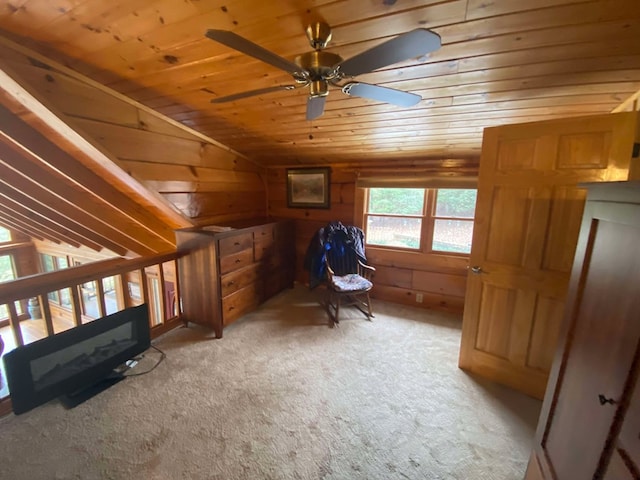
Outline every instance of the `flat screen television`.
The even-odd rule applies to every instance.
[[[136,307],[131,307],[88,323],[15,349],[4,356],[5,369],[14,413],[19,414],[26,412],[37,406],[59,397],[65,406],[71,408],[124,378],[123,374],[114,369],[148,349],[150,345],[149,313],[147,303]]]

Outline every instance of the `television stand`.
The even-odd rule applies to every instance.
[[[59,397],[61,404],[67,409],[71,409],[79,405],[126,378],[122,373],[114,370],[112,373],[93,384],[85,388],[76,391],[72,393],[63,395]]]

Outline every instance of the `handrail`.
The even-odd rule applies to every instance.
[[[130,259],[119,258],[106,260],[72,267],[47,273],[42,273],[24,277],[2,284],[0,291],[0,305],[27,298],[45,294],[49,292],[70,287],[91,281],[99,278],[103,278],[131,271],[177,259],[179,254],[174,251],[167,253]]]
[[[180,303],[180,291],[178,269],[178,259],[180,254],[176,251],[161,254],[130,259],[118,258],[80,265],[60,270],[23,277],[2,284],[0,291],[0,305],[6,305],[9,316],[10,329],[14,338],[14,345],[21,346],[27,341],[33,341],[33,333],[30,339],[24,335],[21,328],[22,316],[18,315],[16,305],[24,307],[26,300],[34,297],[39,298],[40,317],[44,322],[44,336],[55,335],[54,321],[61,313],[59,304],[54,312],[48,296],[49,293],[69,289],[72,305],[63,315],[72,315],[73,326],[69,328],[76,328],[92,318],[86,318],[81,311],[81,288],[84,283],[95,282],[98,300],[99,315],[105,315],[105,293],[102,280],[109,277],[118,277],[119,287],[122,294],[117,296],[119,310],[143,302],[150,303],[151,338],[155,338],[182,323],[179,307]],[[164,266],[168,262],[174,262],[173,289],[177,308],[169,313],[165,301],[166,288]],[[140,296],[135,299],[125,286],[129,273],[139,275]],[[10,397],[0,397],[0,417],[11,411]],[[147,275],[156,276],[158,282],[155,288],[151,288]],[[145,268],[152,266],[159,268],[145,272]]]
[[[178,259],[180,254],[176,251],[166,253],[130,259],[118,258],[80,265],[50,272],[23,277],[2,284],[0,291],[0,305],[6,305],[9,316],[9,323],[16,345],[21,346],[25,341],[20,324],[24,319],[18,314],[16,304],[25,309],[27,299],[36,298],[46,330],[46,337],[55,334],[54,320],[72,314],[74,327],[82,325],[86,319],[82,311],[80,293],[83,284],[95,282],[98,316],[105,316],[106,309],[103,284],[102,280],[109,277],[118,277],[119,289],[121,293],[117,298],[119,309],[135,305],[140,301],[150,303],[151,310],[152,338],[176,326],[182,321],[179,310],[180,298],[178,275]],[[164,263],[173,262],[175,267],[174,292],[177,311],[169,312],[164,298],[165,290]],[[70,310],[66,308],[67,314],[61,312],[59,304],[54,311],[48,293],[69,289],[72,304]],[[136,273],[140,277],[140,299],[134,299],[125,287],[127,275]],[[145,269],[152,266],[157,268],[156,273],[159,284],[152,293]]]

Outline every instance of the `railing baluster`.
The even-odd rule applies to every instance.
[[[104,291],[103,280],[104,279],[100,278],[95,281],[97,287],[96,290],[97,298],[97,302],[99,317],[102,317],[106,315],[106,305],[104,295]]]
[[[179,280],[178,263],[175,259],[172,262],[174,266],[174,283],[175,287],[174,294],[174,299],[176,306],[174,312],[174,316],[181,316],[182,312],[181,311],[181,304],[180,300],[181,296],[181,288]],[[186,321],[185,324],[186,326]]]
[[[111,276],[118,277],[115,281],[119,308],[132,306],[141,303],[149,303],[152,314],[153,335],[157,335],[170,329],[180,322],[180,291],[177,258],[177,251],[164,254],[133,259],[116,259],[81,265],[14,280],[4,283],[0,292],[0,304],[6,304],[11,328],[16,345],[22,345],[31,338],[31,329],[35,329],[37,333],[36,338],[46,335],[50,336],[55,334],[55,323],[58,319],[58,305],[53,305],[48,298],[48,293],[70,288],[70,305],[60,305],[62,316],[66,317],[71,311],[75,328],[82,325],[84,311],[82,285],[96,282],[97,302],[97,309],[100,316],[106,316],[106,304],[102,280]],[[40,311],[44,322],[38,321],[23,325],[18,314],[16,302],[21,302],[26,312],[26,298],[39,298]],[[174,315],[175,310],[168,308],[171,300],[166,298],[165,290],[169,279],[174,282],[178,315]],[[136,283],[139,275],[140,298],[130,298],[127,281]],[[146,272],[153,270],[154,285],[151,285],[151,279]],[[158,300],[150,289],[157,290]],[[169,270],[175,268],[175,274]]]
[[[70,288],[72,297],[72,308],[74,319],[75,325],[78,326],[82,325],[82,313],[80,290],[80,286],[78,285]]]
[[[125,288],[126,284],[124,276],[124,273],[114,276],[114,285],[116,293],[116,298],[118,310],[119,311],[129,306],[130,306],[126,300],[127,296],[125,293]]]
[[[148,280],[146,275],[146,271],[143,267],[140,271],[140,282],[142,302],[145,303],[149,303]]]
[[[165,324],[167,319],[166,310],[165,287],[164,264],[160,263],[158,266],[159,291],[158,293],[159,297],[160,309],[160,324]]]
[[[40,295],[40,304],[42,308],[43,318],[44,318],[47,331],[47,335],[50,336],[54,335],[54,330],[52,320],[52,316],[48,298],[47,294],[42,294],[44,295]]]
[[[20,346],[24,345],[24,341],[20,327],[18,316],[15,306],[15,302],[8,302],[7,307],[9,314],[9,318],[10,324],[15,341],[16,345]]]

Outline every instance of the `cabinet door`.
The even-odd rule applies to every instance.
[[[629,469],[633,471],[636,479],[640,479],[640,382],[636,381],[636,386],[623,421],[620,433],[617,440],[615,449],[618,456],[625,458]],[[610,464],[608,472],[613,468]]]
[[[556,346],[585,197],[584,190],[578,188],[578,183],[617,180],[626,180],[635,133],[637,113],[611,115],[514,125],[485,129],[479,175],[478,197],[470,262],[471,268],[467,284],[459,365],[463,368],[538,398],[543,397]]]
[[[602,480],[638,480],[640,477],[637,473],[635,474],[631,472],[617,450],[613,455],[610,462],[606,472]]]
[[[554,389],[547,393],[541,417],[545,419],[541,447],[548,468],[557,480],[574,480],[601,478],[611,454],[611,448],[618,433],[635,373],[631,371],[637,351],[640,334],[638,285],[640,285],[640,205],[620,204],[605,202],[588,202],[578,245],[578,255],[585,260],[575,264],[565,318],[568,324],[565,346]]]

